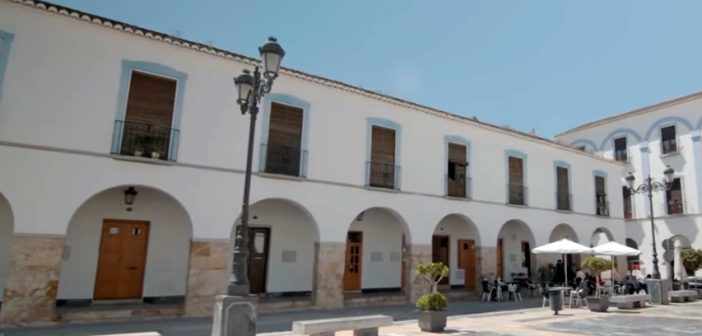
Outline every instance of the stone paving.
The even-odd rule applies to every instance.
[[[454,336],[486,335],[491,336],[514,336],[518,335],[533,336],[599,335],[634,336],[663,335],[669,336],[682,335],[702,335],[702,301],[687,303],[672,304],[667,306],[651,306],[642,309],[626,310],[611,308],[608,313],[594,313],[585,308],[565,309],[556,317],[548,308],[532,308],[484,313],[475,312],[538,306],[540,302],[533,299],[520,303],[507,302],[497,303],[485,303],[469,301],[452,304],[453,316],[449,317],[447,329],[443,334]],[[0,335],[9,336],[69,336],[98,335],[112,332],[159,331],[165,336],[202,336],[209,335],[209,319],[175,319],[168,321],[147,321],[122,323],[120,328],[116,328],[119,324],[96,324],[80,326],[60,326],[49,328],[0,329]],[[382,313],[393,315],[397,322],[392,326],[379,329],[381,336],[431,336],[435,334],[421,332],[413,318],[417,316],[409,305],[398,306],[328,311],[305,311],[263,315],[261,321],[262,331],[284,330],[289,329],[291,320],[325,318],[336,316],[346,316]],[[285,336],[291,333],[284,331],[260,336]],[[352,331],[337,333],[337,336],[352,336]]]

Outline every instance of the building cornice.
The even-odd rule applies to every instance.
[[[702,98],[702,91],[675,98],[626,112],[607,117],[584,124],[558,134],[554,137],[559,137],[587,129],[613,122],[652,112],[678,105]]]
[[[281,74],[295,78],[337,89],[357,94],[391,104],[455,121],[522,139],[547,145],[579,155],[587,156],[605,162],[617,165],[622,165],[617,162],[594,154],[581,151],[537,135],[480,121],[475,117],[467,117],[448,112],[399,98],[376,92],[349,84],[285,67],[281,67]],[[234,61],[252,66],[258,63],[256,59],[219,48],[144,28],[130,24],[43,1],[35,0],[4,0],[11,3],[20,4],[37,9],[116,30],[136,36],[170,44],[179,47]]]

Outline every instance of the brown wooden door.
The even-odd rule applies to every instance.
[[[395,145],[396,137],[395,130],[377,126],[372,126],[371,162],[369,162],[369,185],[377,187],[394,188],[395,174]]]
[[[143,221],[111,220],[105,219],[103,222],[96,279],[94,291],[94,299],[98,300],[121,299],[133,299],[142,297],[142,293],[149,233],[149,222]]]
[[[434,235],[432,241],[432,263],[440,262],[448,266],[449,264],[449,257],[450,251],[449,244],[449,236],[438,236]],[[449,280],[450,274],[441,280],[440,284],[449,284]]]
[[[504,266],[503,245],[503,241],[502,239],[498,239],[497,246],[497,252],[496,250],[497,258],[497,276],[501,278],[504,278]]]
[[[249,262],[248,273],[250,285],[250,292],[253,294],[265,293],[266,289],[267,266],[270,234],[270,228],[249,228]]]
[[[347,239],[344,280],[344,290],[359,290],[361,287],[362,263],[362,232],[348,232]]]
[[[456,197],[466,197],[466,179],[467,181],[466,172],[468,164],[466,158],[466,146],[457,144],[449,143],[449,150],[448,173],[447,179],[448,187],[448,195]]]
[[[476,265],[475,240],[458,240],[458,267],[464,270],[465,277],[464,282],[466,288],[472,289],[476,288]]]
[[[523,166],[523,161],[521,158],[513,157],[509,157],[509,169],[508,173],[509,177],[509,186],[508,190],[509,194],[509,204],[525,205],[524,189]]]

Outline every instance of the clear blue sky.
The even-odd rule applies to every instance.
[[[533,128],[541,135],[548,137],[588,121],[702,90],[702,0],[657,1],[558,1],[554,0],[532,1],[486,1],[338,0],[245,0],[52,0],[56,3],[163,32],[206,43],[250,56],[256,56],[258,48],[269,34],[276,36],[287,52],[283,65],[460,114],[477,117],[481,120],[529,131]]]

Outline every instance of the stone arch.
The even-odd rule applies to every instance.
[[[530,278],[536,272],[536,259],[530,251],[535,247],[535,239],[531,230],[527,224],[521,220],[515,219],[511,219],[503,224],[498,233],[497,250],[497,275],[508,281],[513,280],[514,276],[526,276]]]
[[[599,150],[599,147],[592,141],[588,139],[579,139],[570,143],[569,147],[571,147],[575,148],[579,146],[585,146],[586,152],[588,151],[591,152],[595,152]]]
[[[627,143],[629,138],[631,138],[637,142],[634,143],[639,143],[642,141],[642,137],[635,130],[628,128],[619,128],[609,133],[607,137],[605,137],[600,146],[600,150],[604,150],[608,143],[609,143],[614,139],[623,135],[627,136]]]
[[[592,234],[590,240],[590,247],[598,246],[599,245],[607,242],[614,241],[614,237],[611,232],[607,229],[603,227],[598,227],[600,228],[595,229]]]
[[[272,296],[279,295],[307,295],[313,291],[315,259],[315,246],[319,241],[319,229],[316,221],[308,209],[298,202],[283,198],[265,198],[250,205],[250,215],[249,224],[250,238],[249,242],[250,252],[257,261],[250,260],[249,270],[250,290],[252,294]],[[231,233],[231,244],[233,247],[236,230],[241,220],[239,216]]]
[[[572,226],[566,223],[561,223],[554,227],[549,236],[549,242],[554,242],[563,239],[568,239],[575,242],[580,243],[578,236]],[[565,256],[565,267],[569,269],[569,277],[573,277],[575,273],[570,271],[571,270],[575,271],[579,268],[581,257],[577,254],[570,254]],[[543,266],[545,262],[554,264],[555,265],[558,261],[563,259],[562,255],[547,254],[543,255],[539,255],[538,257],[540,261],[538,266]]]
[[[11,261],[11,255],[12,239],[14,231],[14,219],[11,206],[8,200],[0,193],[0,304],[3,300],[6,281],[9,276]]]
[[[396,291],[405,288],[408,276],[408,263],[407,248],[410,244],[411,238],[407,223],[399,213],[387,207],[372,207],[360,212],[350,223],[346,241],[346,252],[343,285],[344,291],[355,291],[359,290],[363,292],[390,291]]]
[[[686,272],[682,264],[681,256],[682,250],[691,248],[691,244],[689,239],[682,235],[675,235],[662,241],[664,251],[661,259],[664,263],[665,269],[670,279],[670,275],[677,280],[687,276]]]
[[[646,132],[644,140],[650,140],[655,131],[662,126],[668,124],[673,124],[677,126],[680,125],[685,126],[688,130],[688,132],[695,130],[695,127],[687,120],[683,118],[675,116],[667,116],[658,120],[652,124]]]
[[[449,266],[450,271],[449,275],[444,284],[454,286],[463,286],[469,289],[476,289],[479,282],[481,272],[480,267],[480,257],[479,253],[481,244],[479,231],[476,225],[467,216],[460,214],[450,214],[443,217],[437,224],[434,229],[432,243],[432,262],[442,262]]]
[[[96,299],[115,299],[126,293],[122,289],[127,286],[122,279],[129,276],[117,271],[116,276],[105,276],[99,279],[98,264],[104,262],[109,269],[125,272],[138,272],[142,265],[128,265],[109,260],[109,252],[101,252],[101,246],[107,237],[119,240],[118,246],[125,246],[129,241],[129,249],[121,249],[111,252],[123,255],[128,251],[133,258],[144,258],[142,276],[132,277],[134,281],[140,281],[141,292],[130,299],[141,299],[145,302],[160,302],[164,300],[171,302],[183,302],[187,289],[189,256],[193,227],[190,216],[181,202],[167,192],[151,186],[139,185],[133,186],[138,193],[135,198],[133,205],[126,205],[124,191],[132,186],[122,185],[97,192],[82,203],[74,212],[68,224],[61,262],[57,298],[57,305],[76,303],[90,303]],[[134,244],[141,246],[133,240],[140,236],[146,238],[146,245],[142,254],[135,252]],[[101,290],[101,294],[97,293],[96,288],[122,288],[108,295]],[[101,253],[105,253],[105,259],[101,262]],[[106,279],[115,282],[106,283]]]

